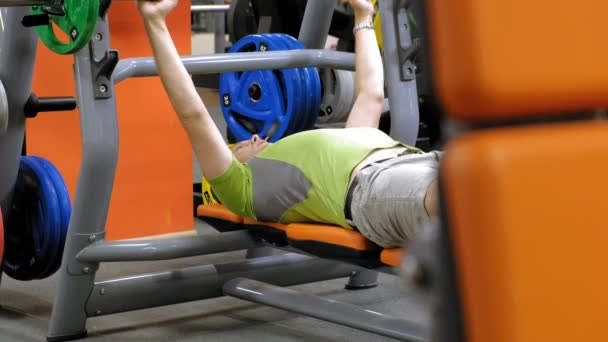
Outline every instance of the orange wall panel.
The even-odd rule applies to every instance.
[[[107,225],[107,239],[120,239],[162,234],[193,229],[192,202],[192,155],[191,148],[158,78],[141,78],[123,81],[116,88],[116,95],[120,136],[119,158]],[[53,113],[41,113],[36,119],[28,121],[27,130],[28,154],[43,156],[51,160],[59,169],[66,180],[72,199],[74,198],[82,151],[78,111]],[[115,2],[109,12],[112,48],[119,50],[121,59],[133,57],[152,56],[142,23],[135,6],[135,2]],[[74,80],[72,71],[73,57],[56,55],[40,44],[34,77],[33,92],[40,96],[75,96]],[[168,18],[168,23],[180,54],[191,54],[190,1],[180,1],[178,6]]]

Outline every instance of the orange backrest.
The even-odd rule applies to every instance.
[[[519,128],[498,129],[466,134],[449,144],[442,164],[442,176],[448,221],[454,252],[456,272],[463,306],[467,342],[608,341],[608,331],[605,327],[608,302],[608,271],[604,264],[608,257],[608,200],[608,122],[586,122]]]
[[[428,0],[427,3],[434,71],[441,100],[448,112],[458,119],[480,119],[490,117],[500,118],[525,115],[532,113],[565,112],[603,107],[608,104],[608,46],[605,42],[608,35],[608,27],[605,23],[605,16],[608,11],[608,0],[582,0],[578,1],[554,0],[514,0],[504,1],[482,0]]]
[[[405,254],[405,250],[401,248],[391,248],[387,249],[384,249],[381,253],[380,258],[381,256],[381,260],[384,264],[396,267],[400,265],[401,265],[402,262]]]

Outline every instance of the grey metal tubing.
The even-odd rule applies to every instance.
[[[91,316],[98,316],[180,303],[223,296],[222,287],[227,281],[240,277],[246,277],[276,284],[281,287],[345,277],[358,268],[353,266],[321,259],[295,254],[280,255],[246,260],[216,265],[206,265],[151,274],[114,279],[97,283],[86,306],[86,315]]]
[[[11,195],[17,177],[24,137],[25,125],[25,119],[23,109],[31,93],[32,80],[38,39],[35,30],[24,29],[21,24],[21,19],[30,12],[28,8],[0,8],[0,59],[0,78],[6,90],[9,110],[8,128],[5,135],[0,134],[0,205],[5,216],[11,203]]]
[[[39,5],[52,4],[54,0],[0,0],[0,7],[24,6]],[[18,19],[20,20],[23,18],[21,17]]]
[[[355,71],[355,56],[351,53],[322,50],[293,50],[287,51],[253,52],[187,56],[182,57],[182,61],[189,72],[193,74],[204,74],[237,71],[249,71],[253,70],[293,68],[304,67],[317,67],[347,70]],[[118,83],[130,77],[149,77],[158,75],[154,59],[150,57],[125,59],[119,63],[113,75],[114,82]]]
[[[223,290],[226,295],[304,315],[389,337],[407,341],[425,341],[425,328],[413,322],[389,316],[353,305],[330,300],[284,288],[249,279],[238,278],[225,283]]]
[[[223,13],[228,11],[230,7],[230,5],[219,4],[216,4],[212,5],[192,5],[191,8],[191,12],[218,12]]]
[[[113,83],[107,84],[104,93],[111,97],[103,98],[96,96],[98,88],[95,84],[92,65],[94,61],[99,61],[110,48],[110,36],[107,21],[99,19],[94,34],[99,33],[103,38],[99,40],[92,40],[89,45],[76,53],[74,57],[74,73],[80,118],[82,145],[82,156],[76,191],[61,268],[59,272],[59,283],[49,326],[48,340],[60,339],[66,336],[77,336],[84,333],[86,318],[84,307],[94,285],[95,273],[99,264],[92,263],[87,264],[77,261],[76,256],[82,249],[96,240],[100,240],[104,238],[106,222],[118,158],[118,128],[115,98],[111,96],[114,92]]]
[[[214,53],[225,53],[226,39],[226,25],[225,14],[222,12],[215,14],[214,43]],[[225,5],[225,0],[215,0],[214,2],[216,6],[223,6],[229,9],[230,7],[229,5]]]
[[[259,248],[252,248],[247,250],[246,257],[248,259],[264,257],[266,257],[274,255],[281,253],[282,252],[278,249],[266,246]]]
[[[236,231],[234,232],[228,232],[217,235],[208,235],[185,238],[162,240],[121,241],[105,242],[99,242],[83,249],[75,258],[84,263],[117,262],[146,261],[166,260],[233,251],[262,246],[262,243],[255,239],[246,231]]]
[[[335,1],[321,0],[308,0],[307,3],[298,39],[307,49],[321,49],[325,48],[326,41],[328,36],[335,7]]]
[[[410,145],[415,145],[418,134],[420,118],[418,96],[415,72],[415,67],[411,61],[402,61],[401,57],[412,44],[406,8],[397,6],[397,0],[383,0],[379,2],[382,17],[381,24],[383,36],[384,63],[386,84],[391,112],[391,136],[395,139]]]

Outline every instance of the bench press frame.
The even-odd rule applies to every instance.
[[[100,34],[74,56],[74,72],[80,117],[83,149],[75,199],[47,337],[47,341],[62,341],[80,338],[86,335],[85,325],[88,318],[116,313],[229,295],[295,312],[406,341],[424,341],[424,328],[414,323],[372,312],[350,305],[301,294],[279,287],[351,276],[349,284],[367,286],[376,282],[377,272],[357,266],[296,253],[269,256],[262,241],[246,231],[230,232],[211,237],[205,236],[167,240],[105,241],[105,228],[118,157],[118,129],[114,84],[131,77],[157,76],[153,58],[137,58],[118,61],[118,52],[111,50],[107,18],[99,18],[95,32]],[[327,67],[354,71],[355,63],[354,54],[322,50],[329,30],[334,3],[326,0],[309,0],[299,38],[309,50],[206,55],[184,57],[182,61],[191,74],[197,74],[295,67]],[[412,42],[407,23],[407,3],[401,0],[381,0],[381,6],[388,94],[392,112],[394,138],[413,145],[417,136],[419,117],[415,75],[411,74],[413,65],[408,57],[411,52]],[[24,30],[18,21],[29,12],[28,8],[2,8],[0,15],[8,29],[0,34],[0,51],[21,51],[20,55],[0,59],[0,77],[18,95],[10,99],[12,108],[22,108],[30,93],[37,38],[32,30]],[[100,262],[121,262],[167,260],[244,249],[249,251],[247,260],[213,265],[206,265],[95,282]],[[0,159],[6,159],[14,177],[4,177],[0,182],[0,201],[4,209],[10,201],[10,189],[15,179],[23,138],[25,121],[20,111],[11,112],[10,133],[0,139]],[[259,299],[243,289],[252,288],[266,295]]]

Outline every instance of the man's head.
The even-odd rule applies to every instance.
[[[253,135],[251,139],[244,141],[238,143],[231,147],[231,150],[235,156],[240,162],[245,163],[252,159],[255,155],[263,150],[270,145],[266,140],[262,139],[257,135]]]

